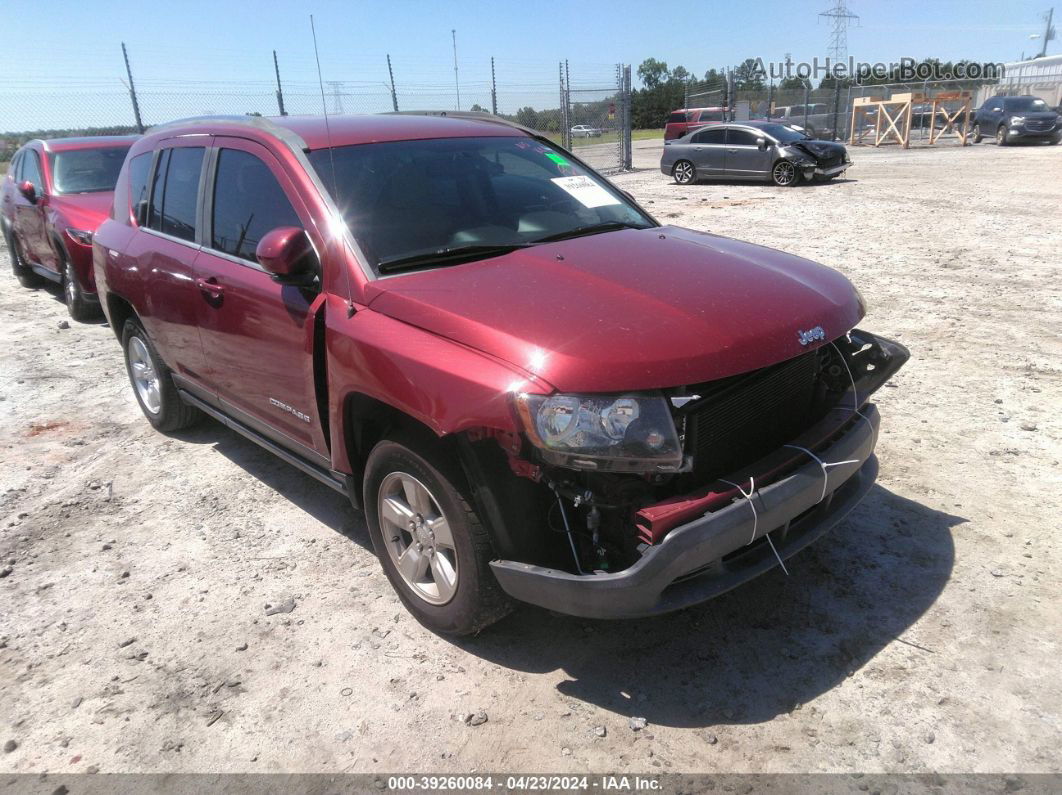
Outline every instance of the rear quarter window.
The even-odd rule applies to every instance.
[[[682,112],[675,112],[670,114],[668,118],[667,123],[671,124],[674,123],[685,123],[687,119],[686,118],[686,114]]]

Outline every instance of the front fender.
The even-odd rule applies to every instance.
[[[333,466],[337,471],[352,473],[346,443],[348,418],[343,410],[347,394],[360,393],[386,404],[425,425],[440,437],[474,428],[487,428],[514,432],[518,430],[511,408],[510,394],[519,391],[546,395],[554,390],[550,384],[480,352],[427,331],[363,307],[348,318],[346,301],[336,296],[328,296],[325,341],[327,361],[330,431]]]

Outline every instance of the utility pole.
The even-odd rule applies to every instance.
[[[399,109],[398,104],[390,55],[387,53],[387,62],[390,81],[390,85],[393,108],[394,112],[398,112]]]
[[[1053,15],[1053,6],[1048,12],[1046,16],[1046,26],[1043,38],[1043,44],[1040,52],[1037,57],[1045,57],[1049,40],[1055,39],[1055,31],[1052,25]]]
[[[456,106],[456,110],[460,111],[461,107],[459,81],[458,65],[456,43],[456,29],[451,29],[452,36],[455,80],[456,98],[457,102]]]
[[[273,56],[277,85],[276,94],[279,112],[280,116],[286,116],[287,114],[285,110],[283,99],[282,89],[279,71],[278,60],[276,50],[273,50]]]
[[[136,125],[139,133],[144,133],[144,127],[142,121],[129,60],[125,43],[122,41],[121,46],[129,83],[129,90],[133,108]]]
[[[491,91],[492,99],[492,112],[494,116],[498,114],[497,106],[496,78],[495,75],[495,61],[493,55],[491,58],[491,79],[492,87]]]

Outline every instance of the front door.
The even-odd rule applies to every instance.
[[[27,149],[23,155],[20,167],[19,184],[26,180],[33,185],[37,194],[35,203],[28,201],[16,187],[13,198],[14,205],[13,226],[22,251],[22,256],[31,262],[41,265],[51,265],[54,259],[47,236],[45,222],[46,190],[39,153],[33,149]]]
[[[718,127],[708,127],[697,132],[691,137],[692,157],[698,176],[720,176],[724,173],[725,155],[725,129]]]
[[[315,315],[324,297],[317,291],[278,283],[256,262],[256,245],[265,234],[280,226],[304,227],[313,237],[316,227],[279,161],[263,146],[246,140],[217,137],[206,193],[204,246],[197,261],[201,333],[212,380],[224,410],[236,419],[306,457],[327,461],[328,451],[317,407],[313,360]]]
[[[767,176],[770,165],[769,160],[770,156],[769,152],[759,148],[757,142],[760,137],[750,129],[728,128],[726,134],[726,171],[728,176],[739,178],[763,178]]]

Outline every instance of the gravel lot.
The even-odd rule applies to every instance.
[[[18,744],[0,755],[3,772],[222,771],[1060,771],[1062,614],[1059,518],[1062,513],[1062,300],[1059,283],[1062,146],[1002,149],[986,144],[964,149],[854,150],[850,180],[787,190],[739,183],[678,187],[652,169],[615,178],[661,220],[782,248],[838,268],[854,280],[870,304],[864,327],[908,344],[913,359],[881,396],[880,483],[848,521],[791,564],[702,607],[652,621],[609,623],[575,620],[528,608],[472,640],[434,637],[408,616],[379,572],[362,521],[339,496],[212,422],[173,439],[157,434],[142,420],[126,381],[118,345],[106,326],[70,324],[57,291],[19,289],[3,257],[0,301],[0,741]],[[638,141],[635,164],[653,169],[660,145]],[[266,615],[290,598],[293,611]]]

